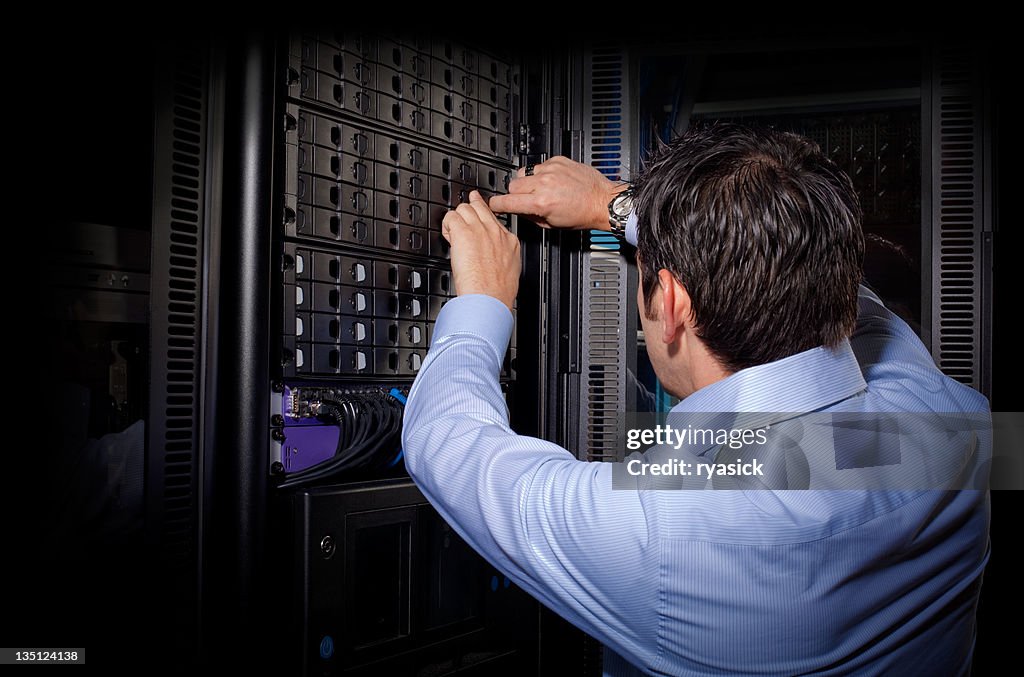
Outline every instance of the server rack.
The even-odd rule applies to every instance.
[[[269,397],[266,474],[286,483],[335,450],[338,430],[299,412],[318,398],[402,400],[426,354],[437,313],[454,292],[440,220],[475,188],[487,194],[505,190],[517,163],[512,144],[520,112],[520,66],[514,59],[440,39],[409,39],[323,30],[289,35],[280,48],[275,134],[274,223]],[[274,547],[293,582],[281,612],[293,621],[294,633],[282,633],[281,660],[285,666],[301,665],[303,674],[367,674],[384,669],[398,674],[466,672],[518,674],[536,671],[536,604],[468,548],[438,516],[404,474],[394,438],[377,465],[338,476],[330,486],[283,491],[273,498]],[[516,398],[519,334],[516,330],[500,376],[512,410],[525,408]],[[544,353],[539,336],[528,340],[539,347],[527,361],[537,363]],[[536,314],[535,302],[521,298],[518,307]],[[501,217],[508,228],[517,229],[515,218]]]
[[[163,53],[157,73],[154,166],[151,400],[146,490],[155,597],[173,663],[272,662],[283,669],[355,675],[379,669],[568,674],[588,674],[601,665],[593,643],[564,652],[561,641],[583,642],[582,635],[525,597],[444,526],[392,457],[314,488],[276,488],[331,453],[338,438],[337,427],[294,411],[322,396],[391,398],[404,395],[425,355],[436,314],[454,291],[439,219],[474,187],[489,193],[504,190],[516,165],[562,153],[579,159],[589,130],[580,114],[582,52],[573,48],[530,58],[455,45],[450,42],[324,32],[258,32],[177,42]],[[516,431],[555,438],[582,455],[579,398],[570,391],[585,365],[578,351],[587,291],[581,287],[590,238],[525,228],[522,232],[524,263],[514,336],[501,376]],[[375,626],[363,615],[374,600],[406,609]],[[235,646],[267,646],[264,655],[240,655]],[[404,579],[366,581],[366,571]],[[567,282],[582,291],[552,294]],[[547,382],[558,383],[558,397],[546,394]],[[560,349],[576,343],[573,356]]]

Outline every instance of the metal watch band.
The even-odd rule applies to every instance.
[[[615,236],[620,239],[625,239],[625,229],[628,218],[628,214],[623,215],[617,214],[614,208],[617,201],[632,197],[633,187],[627,184],[626,189],[616,194],[608,204],[610,231]]]

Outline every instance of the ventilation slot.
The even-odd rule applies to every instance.
[[[975,102],[975,68],[969,51],[962,49],[940,51],[938,81],[933,103],[934,135],[933,142],[939,152],[933,197],[934,243],[938,264],[937,288],[933,310],[933,328],[938,344],[934,354],[941,369],[950,377],[976,388],[980,387],[980,363],[979,316],[981,273],[979,242],[982,225],[980,179],[980,140],[977,135],[979,123]]]
[[[153,388],[150,447],[151,463],[149,491],[150,511],[160,529],[156,534],[165,564],[186,573],[194,564],[196,545],[198,443],[197,429],[200,383],[201,286],[197,282],[201,279],[206,123],[206,63],[199,51],[173,55],[166,68],[170,85],[158,103],[171,114],[158,123],[155,171],[153,262],[154,285],[152,302]]]
[[[587,366],[587,387],[586,402],[588,423],[586,427],[587,460],[596,461],[615,461],[622,447],[618,444],[619,428],[619,415],[624,409],[621,386],[621,374],[624,363],[624,320],[621,278],[624,266],[619,255],[611,252],[595,252],[590,253],[588,271],[588,313],[586,350]]]
[[[622,453],[621,415],[625,412],[626,326],[626,305],[624,301],[627,267],[620,253],[621,244],[617,238],[603,231],[590,231],[588,239],[588,250],[585,254],[584,276],[586,297],[584,308],[583,355],[586,389],[581,416],[580,446],[585,448],[587,461],[616,461]],[[589,53],[587,78],[589,97],[586,114],[589,136],[587,161],[608,178],[617,181],[628,175],[629,152],[623,137],[628,130],[624,107],[627,97],[624,88],[626,65],[623,53],[617,48],[596,48]]]

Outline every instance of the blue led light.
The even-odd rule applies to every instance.
[[[321,640],[319,648],[319,654],[322,659],[326,660],[332,658],[334,651],[334,645],[333,638],[329,635],[325,635]]]

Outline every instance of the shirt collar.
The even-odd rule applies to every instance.
[[[818,347],[772,362],[741,370],[723,379],[698,390],[675,406],[672,412],[783,412],[800,413],[818,410],[850,397],[866,389],[866,384],[856,357],[848,340],[844,340],[834,348]]]
[[[699,428],[721,429],[726,428],[755,429],[775,424],[808,412],[820,410],[864,391],[866,386],[859,364],[848,340],[844,340],[834,348],[818,347],[769,363],[741,370],[695,392],[673,407],[666,420],[681,429],[686,423]],[[694,444],[687,449],[697,456],[704,456],[710,451],[718,448],[718,444]]]

